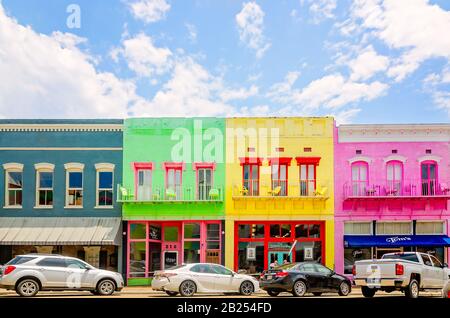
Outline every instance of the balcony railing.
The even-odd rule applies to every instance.
[[[298,183],[285,180],[272,180],[270,183],[266,184],[258,180],[244,180],[244,182],[239,184],[234,184],[233,189],[233,197],[236,198],[246,197],[251,198],[319,198],[328,198],[329,184],[328,182],[316,182],[316,180],[302,180]]]
[[[391,198],[414,197],[450,197],[450,189],[447,182],[442,182],[432,179],[427,180],[389,181],[384,180],[367,182],[365,181],[352,181],[344,183],[344,199],[353,198]]]
[[[134,188],[126,187],[122,185],[118,185],[117,194],[117,202],[218,202],[223,201],[223,187],[205,185],[196,187],[184,186],[175,186],[167,187],[156,186],[145,188],[139,187],[135,193]]]

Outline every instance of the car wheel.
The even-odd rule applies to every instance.
[[[239,290],[240,294],[246,296],[250,296],[254,291],[254,286],[252,282],[248,281],[244,281],[241,285]]]
[[[177,292],[169,291],[165,291],[166,294],[170,296],[175,296],[179,293]]]
[[[376,293],[376,289],[367,287],[368,286],[362,286],[361,289],[361,291],[364,297],[368,298],[372,298],[375,294]]]
[[[183,282],[182,282],[179,289],[180,290],[180,294],[185,297],[189,297],[194,295],[197,289],[197,288],[196,284],[192,281],[191,280],[187,280]]]
[[[280,293],[279,291],[269,290],[267,290],[268,295],[273,296],[271,297],[275,297],[279,295]]]
[[[97,286],[97,291],[99,295],[105,296],[112,295],[114,292],[116,288],[115,284],[112,280],[108,279],[104,279],[99,282]]]
[[[303,297],[305,294],[307,290],[307,287],[305,282],[301,280],[299,280],[294,283],[292,292],[294,296],[299,297]]]
[[[345,282],[341,282],[338,292],[339,296],[347,296],[349,295],[351,291],[351,287],[349,283],[344,281]]]
[[[417,281],[418,280],[412,279],[409,284],[405,291],[405,296],[409,298],[418,298],[419,294],[419,285]]]
[[[322,295],[322,292],[313,292],[313,295],[318,297]]]
[[[25,279],[19,282],[16,287],[16,291],[20,296],[27,297],[31,297],[35,296],[38,292],[40,288],[39,287],[39,283],[34,279],[29,278],[31,279]]]

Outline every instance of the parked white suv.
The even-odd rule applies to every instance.
[[[27,297],[35,296],[41,290],[87,290],[96,295],[112,295],[115,291],[119,291],[124,287],[124,282],[120,273],[98,269],[81,260],[76,258],[57,255],[36,254],[18,255],[0,269],[0,287],[10,290],[15,290],[19,295]]]

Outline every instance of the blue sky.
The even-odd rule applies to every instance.
[[[145,116],[280,116],[335,115],[339,123],[382,123],[449,122],[450,114],[450,11],[450,1],[404,0],[260,0],[254,1],[222,0],[123,0],[117,1],[85,0],[0,0],[0,118],[75,118]],[[71,3],[79,7],[80,27],[69,27],[67,20],[75,16],[66,10]]]

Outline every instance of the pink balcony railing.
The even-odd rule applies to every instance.
[[[415,180],[391,181],[382,180],[380,181],[352,181],[344,183],[344,198],[378,197],[382,198],[401,197],[450,197],[450,190],[449,183],[433,179]]]

